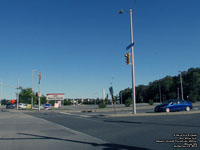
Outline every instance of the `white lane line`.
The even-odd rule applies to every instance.
[[[65,112],[60,112],[58,113],[70,115],[77,117],[81,117],[88,118],[92,116],[83,115],[79,115]]]

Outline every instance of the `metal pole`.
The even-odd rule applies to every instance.
[[[33,69],[32,71],[32,90],[31,103],[31,109],[33,109]]]
[[[160,103],[162,103],[161,96],[161,86],[159,84],[159,89],[160,99]]]
[[[181,88],[181,92],[182,100],[184,100],[183,95],[183,88],[182,81],[181,70],[180,72],[180,76]]]
[[[179,88],[177,88],[178,99],[180,99],[179,94]]]
[[[33,110],[33,101],[34,89],[33,91],[34,85],[34,72],[37,70],[32,70],[32,92],[31,103],[31,107]]]
[[[38,109],[40,112],[40,81],[39,79],[38,90]]]
[[[133,113],[136,114],[136,104],[135,89],[135,70],[134,66],[135,68],[134,63],[134,45],[133,47],[132,45],[131,50],[132,56],[131,54],[132,60],[132,92],[133,106]],[[132,15],[132,8],[130,8],[130,24],[131,28],[130,26],[131,32],[131,43],[135,42],[133,40],[133,30]]]
[[[120,92],[121,99],[120,100],[120,104],[122,104],[122,92]]]
[[[31,107],[33,110],[33,69],[32,71],[32,92],[31,103]]]
[[[18,79],[17,86],[17,111],[19,107],[19,81]]]

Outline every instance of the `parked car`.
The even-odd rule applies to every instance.
[[[9,103],[6,105],[6,109],[15,109],[16,108],[16,104]]]
[[[45,104],[44,107],[46,110],[50,109],[51,108],[51,104]]]
[[[38,105],[34,105],[33,108],[34,109],[38,109]],[[40,109],[44,109],[44,106],[42,105],[40,105]]]
[[[157,105],[154,109],[155,112],[170,112],[177,111],[181,111],[185,110],[186,111],[190,111],[193,107],[191,102],[183,100],[175,99],[171,100],[166,101],[159,105]]]
[[[19,109],[26,109],[27,108],[27,104],[21,103],[19,105]]]
[[[31,109],[31,104],[27,104],[26,109]]]

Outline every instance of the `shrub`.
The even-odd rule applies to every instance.
[[[64,100],[64,104],[65,106],[68,105],[72,105],[72,104],[71,100]]]
[[[153,100],[149,100],[149,105],[153,105],[154,101]]]
[[[105,102],[107,101],[103,100],[101,101],[100,101],[98,105],[99,105],[99,108],[106,108],[107,103]]]
[[[125,101],[125,106],[128,107],[130,107],[131,103],[132,105],[132,100],[133,99],[129,98]]]

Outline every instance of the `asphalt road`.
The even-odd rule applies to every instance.
[[[85,109],[84,111],[84,109],[80,111],[76,111],[76,109],[78,110],[79,108],[74,108],[75,111],[71,111],[70,114],[77,115],[81,115],[96,116],[101,116],[106,115],[115,114],[114,108],[110,108],[109,111],[100,111],[100,108],[99,110],[98,108],[99,111],[96,111],[92,109]],[[146,114],[150,113],[154,113],[154,107],[156,106],[151,107],[153,108],[141,108],[137,109],[137,114],[146,113]],[[116,114],[132,114],[132,109],[131,108],[127,109],[128,110],[124,109],[120,110],[116,109]],[[200,110],[200,106],[194,106],[192,110],[191,111],[191,112],[195,112]],[[67,112],[64,110],[60,110],[62,111],[57,111],[60,112]]]
[[[200,145],[200,114],[169,115],[149,116],[142,116],[110,118],[95,116],[84,114],[59,113],[53,112],[35,112],[27,114],[46,120],[85,134],[102,140],[111,144],[106,149],[116,149],[120,150],[125,149],[147,150],[151,149],[156,150],[169,150],[173,149],[178,150],[195,150],[199,149],[196,144]],[[193,141],[189,141],[189,138],[193,139]],[[184,146],[186,148],[179,148]]]

